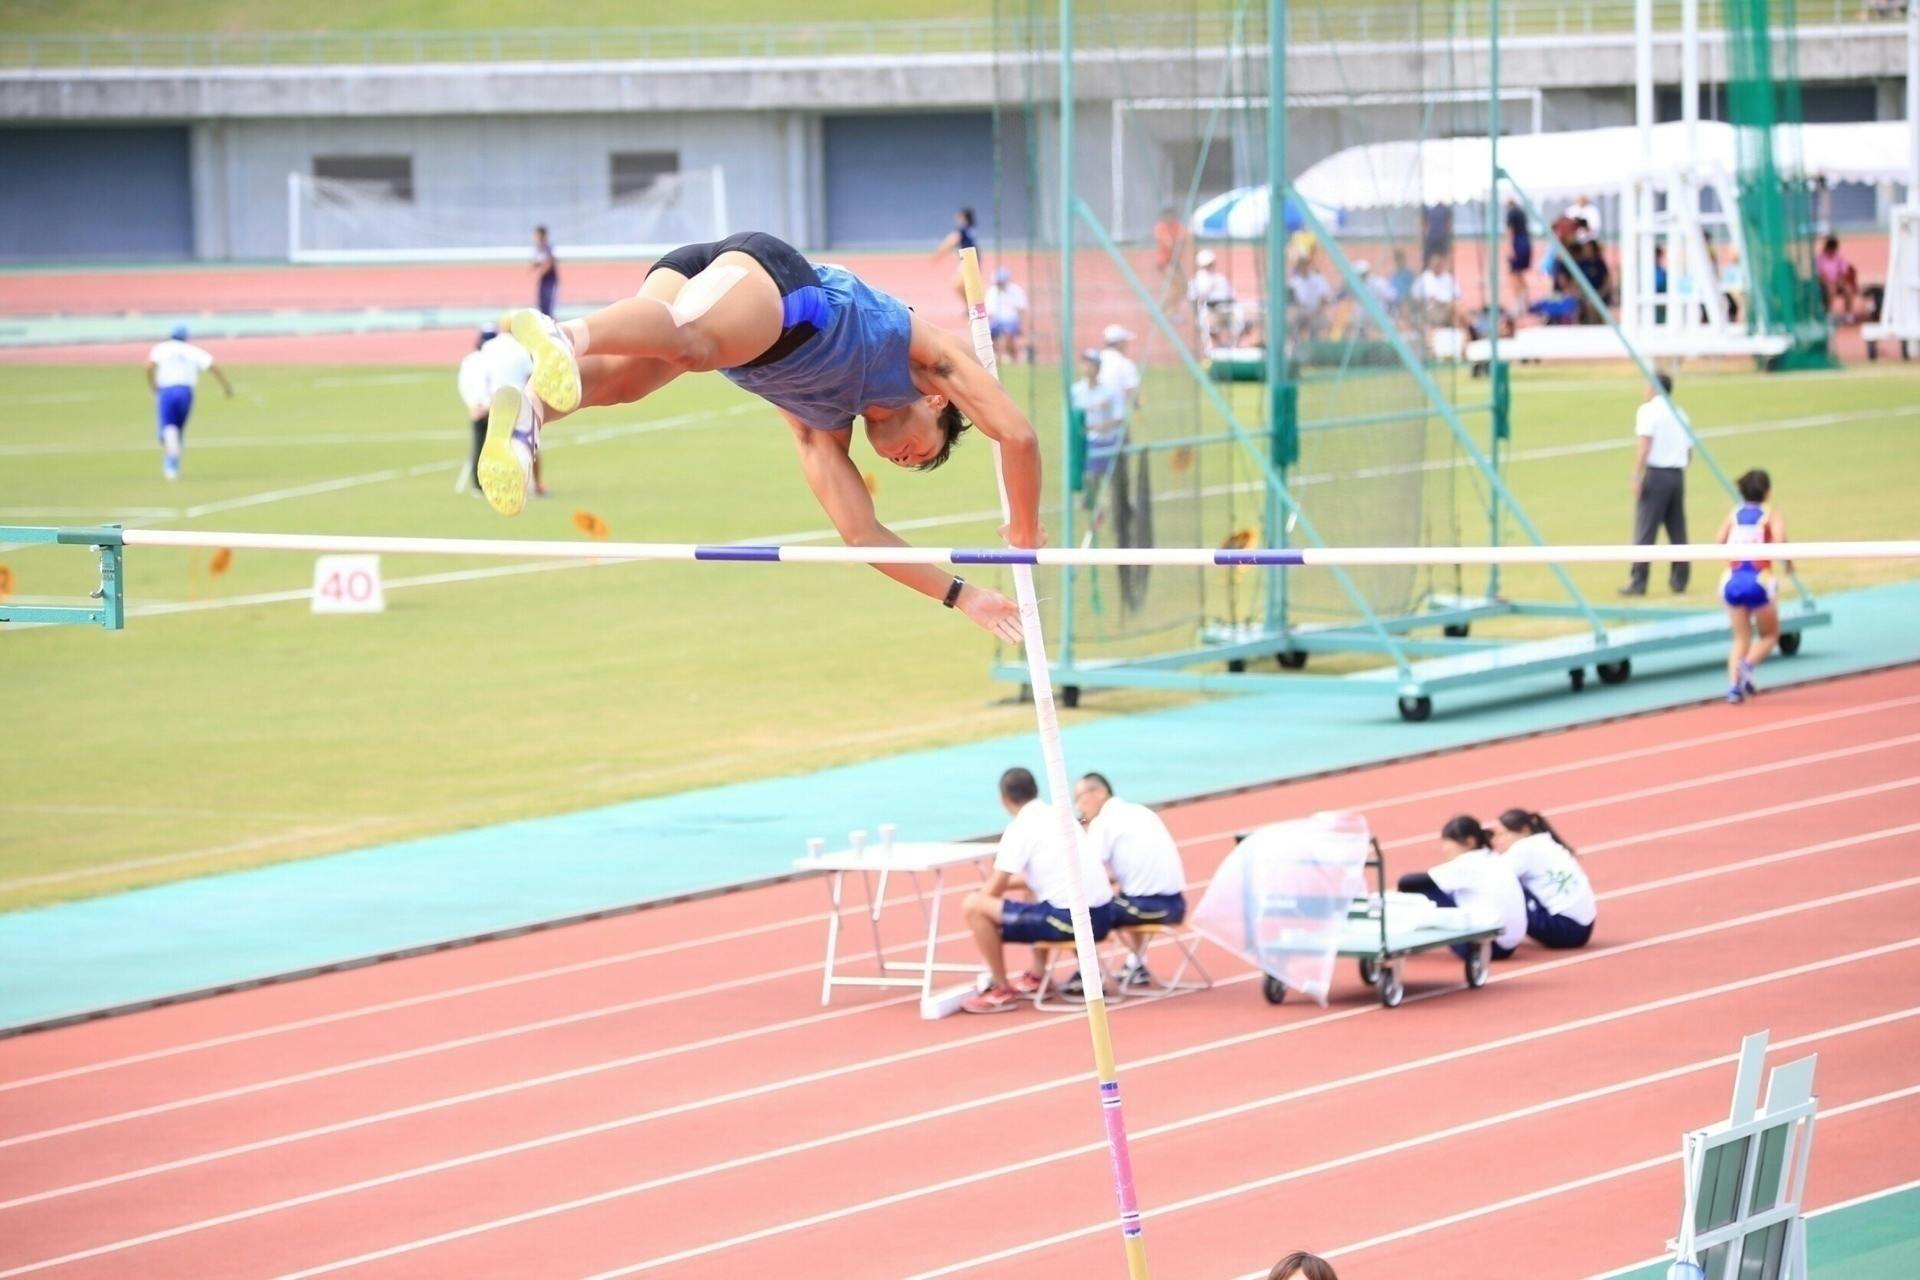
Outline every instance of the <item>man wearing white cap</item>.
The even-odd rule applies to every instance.
[[[989,320],[990,334],[1000,360],[1015,363],[1020,357],[1024,335],[1024,322],[1029,303],[1024,289],[1013,281],[1011,270],[1001,266],[994,273],[993,282],[986,291],[985,304]]]
[[[222,370],[216,367],[213,356],[204,349],[188,342],[188,330],[183,324],[174,327],[168,340],[156,344],[150,351],[146,368],[149,385],[156,397],[158,435],[163,449],[163,473],[169,481],[179,478],[184,434],[199,376],[209,371],[220,383],[229,399],[234,391]]]
[[[1111,395],[1119,416],[1119,425],[1124,427],[1140,404],[1140,377],[1138,366],[1125,351],[1136,335],[1119,324],[1108,324],[1104,330],[1100,369],[1096,382]]]
[[[1212,250],[1202,250],[1196,257],[1196,271],[1188,286],[1187,297],[1195,306],[1198,325],[1204,341],[1216,345],[1225,341],[1231,332],[1231,316],[1234,300],[1232,285],[1226,276],[1216,269],[1217,256]]]

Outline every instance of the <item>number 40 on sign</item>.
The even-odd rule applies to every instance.
[[[355,555],[323,555],[316,558],[312,598],[312,612],[316,614],[365,613],[384,613],[385,601],[378,555],[359,554]]]

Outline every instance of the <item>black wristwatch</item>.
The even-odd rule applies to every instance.
[[[964,579],[956,575],[952,579],[943,601],[944,607],[954,608],[965,585]]]

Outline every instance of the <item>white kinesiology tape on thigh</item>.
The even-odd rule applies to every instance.
[[[687,282],[674,300],[666,305],[677,326],[684,327],[704,316],[730,289],[748,276],[747,269],[736,265],[711,265]]]

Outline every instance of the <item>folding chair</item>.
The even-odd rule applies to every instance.
[[[1150,978],[1144,986],[1124,989],[1135,998],[1160,998],[1180,992],[1211,989],[1214,981],[1196,954],[1199,935],[1180,925],[1154,924],[1115,926],[1112,934],[1117,935],[1131,957]],[[1147,954],[1155,941],[1163,938],[1171,943],[1180,957],[1180,964],[1165,980],[1154,975],[1147,963]],[[1186,980],[1189,968],[1198,974],[1198,980]]]
[[[1034,943],[1035,959],[1041,974],[1040,984],[1032,997],[1034,1009],[1048,1011],[1070,1011],[1082,1007],[1084,999],[1064,994],[1063,984],[1055,980],[1057,965],[1063,957],[1072,963],[1077,957],[1075,945],[1070,939],[1057,942]],[[1104,991],[1110,1005],[1126,999],[1108,963],[1103,943],[1096,944],[1095,952]]]

